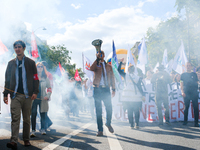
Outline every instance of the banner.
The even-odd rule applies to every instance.
[[[92,63],[82,52],[83,66],[83,72],[87,75],[91,82],[92,80],[93,82],[93,78],[94,74],[93,71],[90,71],[90,67],[92,64]]]
[[[1,55],[8,51],[7,47],[3,44],[1,40],[0,41],[0,55]]]
[[[162,65],[164,65],[165,68],[166,66],[168,63],[167,49],[165,49],[164,52],[163,56]]]
[[[147,49],[145,42],[145,38],[143,38],[140,50],[139,57],[138,55],[137,67],[141,69],[143,74],[145,75],[145,66],[147,63],[148,58]]]
[[[81,79],[79,75],[77,68],[74,76],[74,77],[76,81],[81,81]]]
[[[119,66],[118,63],[117,55],[116,54],[116,50],[115,45],[113,40],[113,47],[112,45],[113,49],[113,53],[112,57],[116,63],[117,67]]]
[[[125,70],[126,74],[128,72],[128,68],[131,63],[134,67],[135,68],[136,68],[136,66],[134,60],[134,59],[130,50],[131,49],[128,49],[126,63]],[[135,69],[135,72],[137,75],[137,69]]]
[[[186,69],[185,65],[187,61],[188,61],[184,50],[184,46],[182,40],[181,42],[181,46],[180,46],[178,51],[176,55],[175,56],[173,63],[173,65],[172,69],[179,73],[180,74],[181,74],[186,71]]]
[[[32,32],[31,37],[31,46],[32,50],[31,48],[32,53],[31,53],[33,58],[38,58],[39,57],[37,44],[36,41],[35,37],[34,32]]]
[[[112,69],[116,80],[117,80],[118,83],[121,83],[121,77],[118,71],[117,63],[115,62],[114,58],[111,58]]]
[[[170,122],[181,121],[185,120],[184,119],[184,103],[183,98],[181,95],[180,84],[178,83],[171,83],[168,87],[168,92],[169,110]],[[145,87],[145,95],[146,99],[145,102],[142,103],[142,108],[140,114],[140,122],[158,122],[157,108],[155,102],[155,91],[152,86],[152,84],[146,84]],[[121,100],[123,98],[121,95],[122,91],[115,94],[115,97],[112,98],[113,112],[113,119],[118,120],[124,121],[128,121],[128,118],[126,110],[124,113],[123,106]],[[188,112],[188,121],[194,121],[194,114],[192,105],[192,101],[191,103]],[[105,109],[102,110],[104,110],[103,112],[104,116],[106,116]],[[163,118],[165,118],[164,113],[164,107],[163,110]],[[199,107],[200,109],[200,95],[199,98]]]
[[[62,79],[63,74],[64,76],[65,70],[61,65],[59,61],[59,64],[54,75],[55,81],[56,83],[60,83],[62,80]]]

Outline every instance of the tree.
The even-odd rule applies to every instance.
[[[60,62],[63,68],[67,71],[69,76],[72,77],[74,77],[75,72],[76,68],[76,64],[72,64],[70,63],[71,57],[68,55],[73,52],[70,51],[68,50],[67,49],[64,45],[51,46],[51,47],[47,45],[43,45],[43,47],[41,51],[40,49],[41,59],[47,62],[49,66],[49,70],[51,70],[51,72],[55,72],[58,66],[59,62]],[[82,72],[81,68],[78,68],[79,74],[82,79],[84,77],[84,73]]]
[[[169,60],[173,58],[177,51],[179,47],[181,42],[180,43],[181,39],[184,41],[185,41],[185,34],[183,34],[186,27],[180,19],[179,17],[174,17],[164,21],[160,22],[158,26],[154,29],[153,28],[149,28],[147,32],[147,38],[146,36],[147,42],[147,47],[148,51],[149,59],[150,64],[154,65],[158,62],[160,62],[161,64],[163,54],[165,49],[169,50],[168,51],[168,56]]]
[[[198,65],[198,57],[200,57],[200,43],[199,45],[200,37],[200,4],[200,0],[189,0],[191,1],[183,0],[176,0],[176,2],[175,6],[177,7],[177,11],[179,12],[179,16],[175,17],[171,17],[171,18],[165,21],[160,22],[158,26],[154,29],[153,28],[149,28],[147,32],[147,47],[149,56],[149,60],[152,65],[154,65],[158,62],[162,62],[162,56],[165,49],[169,50],[168,51],[168,56],[169,60],[174,57],[179,47],[181,42],[179,41],[183,40],[184,45],[186,54],[187,54],[187,58],[196,66]],[[185,10],[185,14],[180,14],[181,10]]]

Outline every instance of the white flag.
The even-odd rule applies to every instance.
[[[181,74],[186,71],[186,69],[185,65],[188,61],[184,50],[184,46],[182,41],[181,40],[181,45],[176,55],[175,56],[174,60],[173,67],[172,66],[173,70],[174,70],[180,74]]]
[[[90,72],[90,67],[92,64],[92,62],[85,56],[84,55],[82,52],[83,66],[83,71],[88,77],[91,81],[92,83],[93,81],[93,76],[94,74],[91,70]]]
[[[145,38],[143,38],[140,51],[138,58],[137,65],[137,67],[141,69],[143,73],[144,75],[145,73],[145,66],[147,63],[147,56],[148,56],[147,52],[147,48],[145,42]]]
[[[136,66],[134,60],[134,59],[130,50],[131,49],[128,49],[127,54],[126,64],[125,69],[125,73],[129,72],[128,71],[129,64],[135,65],[134,66],[136,75],[137,73],[137,71]]]
[[[159,66],[159,62],[158,61],[155,67],[154,67],[153,71],[155,74],[158,69],[156,68]]]
[[[173,60],[174,59],[171,59],[166,66],[166,71],[170,74],[172,72]]]
[[[166,48],[164,51],[162,63],[162,66],[163,64],[165,68],[168,63],[167,50]]]

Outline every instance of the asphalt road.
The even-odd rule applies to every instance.
[[[22,121],[20,127],[20,131],[18,145],[18,150],[41,150],[39,149],[47,150],[51,149],[60,150],[83,150],[81,149],[88,150],[128,150],[165,149],[183,150],[188,149],[200,149],[200,127],[193,127],[193,122],[189,122],[187,126],[183,126],[181,122],[175,122],[170,125],[165,124],[162,126],[158,126],[158,123],[140,123],[140,129],[136,130],[130,128],[128,122],[115,121],[115,120],[112,121],[112,125],[115,131],[112,135],[104,125],[104,137],[97,137],[96,134],[97,130],[96,121],[91,119],[89,113],[85,112],[80,113],[79,117],[70,116],[70,119],[67,118],[62,110],[58,110],[55,116],[52,118],[53,124],[49,130],[48,130],[46,135],[41,135],[37,129],[36,137],[30,139],[32,146],[30,147],[24,147],[22,137]],[[10,133],[11,120],[9,116],[5,116],[1,114],[0,117],[0,150],[7,150],[6,143],[9,142],[11,131]]]

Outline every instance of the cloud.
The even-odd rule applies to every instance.
[[[178,15],[178,13],[176,12],[167,12],[165,15],[166,18],[169,19],[172,17],[177,17]]]
[[[158,0],[146,0],[146,2],[156,2]]]
[[[32,24],[27,22],[24,22],[26,26],[26,29],[31,32],[32,32]]]
[[[58,22],[62,21],[64,17],[63,14],[62,15],[56,7],[60,4],[60,0],[42,0],[28,1],[20,0],[16,1],[14,0],[10,0],[8,1],[1,1],[0,4],[1,6],[5,6],[0,9],[0,21],[1,27],[0,34],[0,38],[4,37],[4,40],[15,39],[15,40],[20,38],[20,37],[19,33],[15,33],[15,35],[14,36],[13,31],[19,28],[25,28],[25,30],[28,26],[28,30],[34,30],[42,26],[48,26],[50,25],[54,27],[57,26]],[[10,37],[11,34],[14,37]],[[26,26],[24,26],[24,21],[25,23]],[[12,40],[11,43],[13,42]]]
[[[76,4],[71,4],[72,7],[76,9],[77,9],[81,8],[81,4],[75,5]]]
[[[87,57],[93,62],[95,58],[95,48],[91,44],[92,40],[99,38],[103,40],[102,48],[105,52],[107,57],[112,50],[112,40],[114,40],[117,49],[122,48],[127,49],[129,44],[130,47],[132,47],[136,41],[140,41],[147,31],[148,27],[155,27],[160,21],[159,19],[152,16],[145,15],[140,9],[132,7],[122,7],[122,8],[104,11],[103,13],[95,17],[90,17],[85,20],[81,20],[77,23],[73,24],[68,22],[63,25],[59,25],[65,28],[65,33],[61,34],[62,33],[54,34],[56,35],[47,41],[53,45],[60,44],[65,44],[68,50],[72,51],[72,57],[73,61],[79,66],[77,67],[82,67],[81,62],[82,64],[81,57],[81,53],[84,52]]]
[[[143,7],[145,3],[149,2],[153,3],[157,1],[158,0],[148,0],[144,1],[139,1],[137,7],[142,8]]]
[[[141,6],[142,8],[145,2],[141,1],[139,1],[137,7],[141,8]]]

